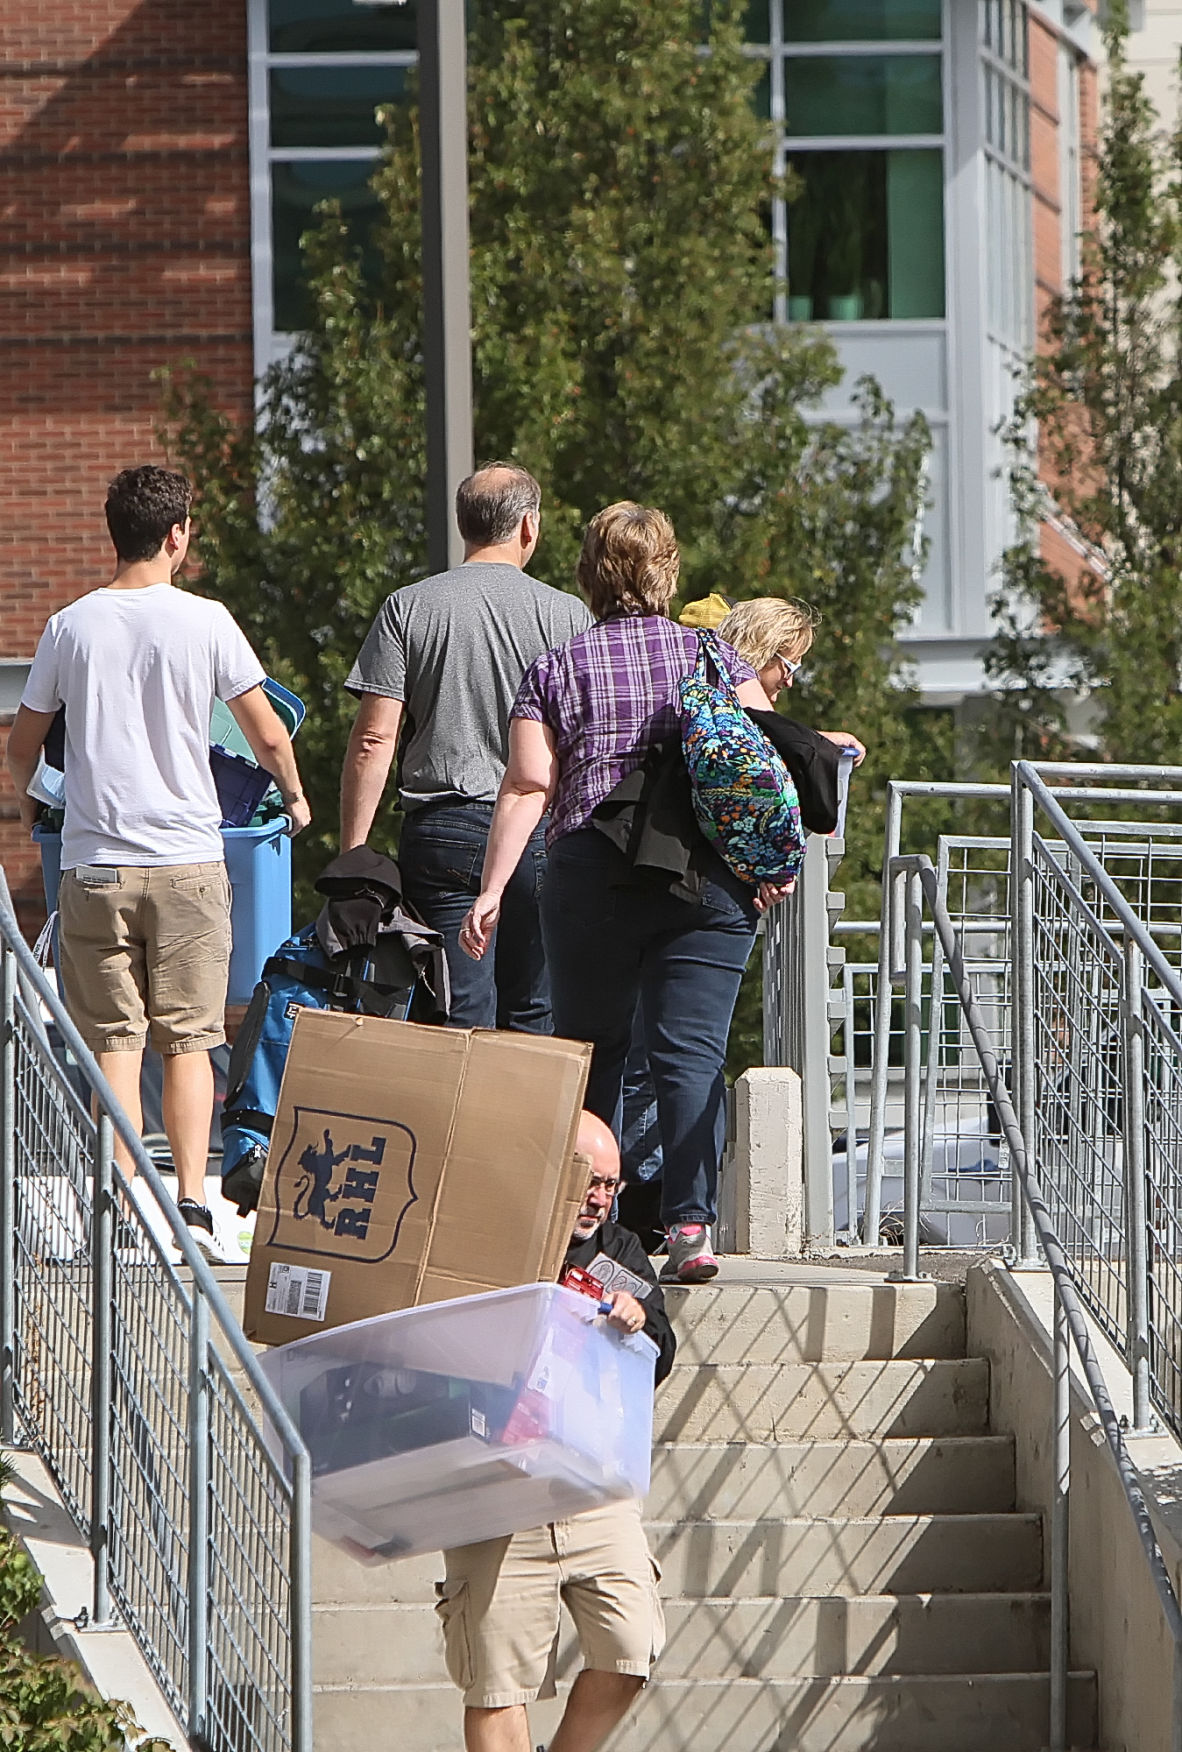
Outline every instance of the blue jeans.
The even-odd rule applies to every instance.
[[[472,961],[459,946],[458,933],[464,917],[478,895],[493,805],[480,803],[430,805],[410,813],[403,824],[398,859],[405,897],[427,924],[442,932],[451,986],[450,1026],[469,1028],[496,1028],[545,1034],[552,1032],[549,985],[542,942],[538,903],[547,866],[542,828],[534,834],[505,892],[492,950],[479,962]]]
[[[718,861],[698,903],[674,897],[658,886],[626,885],[629,871],[622,854],[593,828],[562,836],[551,849],[542,905],[543,930],[552,988],[555,1031],[562,1036],[591,1041],[595,1049],[585,1103],[620,1135],[624,1076],[638,999],[642,1002],[644,1037],[656,1095],[663,1160],[662,1219],[666,1225],[713,1222],[726,1119],[724,1061],[730,1023],[742,975],[754,941],[757,918],[752,893]]]

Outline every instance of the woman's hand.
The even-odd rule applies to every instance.
[[[765,881],[760,884],[754,902],[756,911],[762,914],[772,906],[781,902],[791,894],[795,887],[795,878],[790,878],[784,885],[776,885]]]
[[[490,946],[500,914],[502,897],[499,892],[483,891],[465,917],[460,929],[459,942],[465,953],[475,961],[480,961]]]
[[[839,747],[848,748],[856,750],[855,766],[862,764],[867,752],[866,748],[856,736],[851,733],[844,731],[822,732],[820,734]]]

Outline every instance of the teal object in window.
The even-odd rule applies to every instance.
[[[897,149],[793,152],[788,163],[799,193],[788,209],[788,313],[790,320],[844,321],[895,318],[938,318],[944,316],[943,155],[939,150]]]

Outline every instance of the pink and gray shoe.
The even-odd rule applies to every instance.
[[[713,1279],[718,1273],[718,1263],[711,1246],[709,1230],[705,1225],[676,1225],[668,1231],[668,1257],[660,1273],[661,1283],[699,1284]]]

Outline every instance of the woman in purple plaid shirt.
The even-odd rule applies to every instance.
[[[662,1280],[696,1284],[717,1274],[710,1238],[725,1129],[724,1057],[733,1009],[754,939],[758,912],[789,891],[765,884],[757,893],[737,878],[703,839],[695,857],[703,878],[696,901],[635,877],[623,854],[590,823],[593,810],[661,742],[680,733],[678,683],[695,671],[698,636],[667,618],[679,576],[679,555],[671,521],[660,511],[623,501],[598,513],[588,527],[576,575],[598,623],[536,661],[524,676],[511,717],[508,766],[490,831],[481,892],[461,930],[461,945],[477,960],[489,949],[507,882],[543,814],[550,809],[548,870],[541,905],[556,1034],[595,1045],[585,1105],[619,1133],[623,1074],[638,997],[642,1000],[648,1055],[656,1091],[664,1160],[662,1218],[670,1240]],[[723,643],[719,652],[743,704],[766,709],[767,697],[751,666]]]

